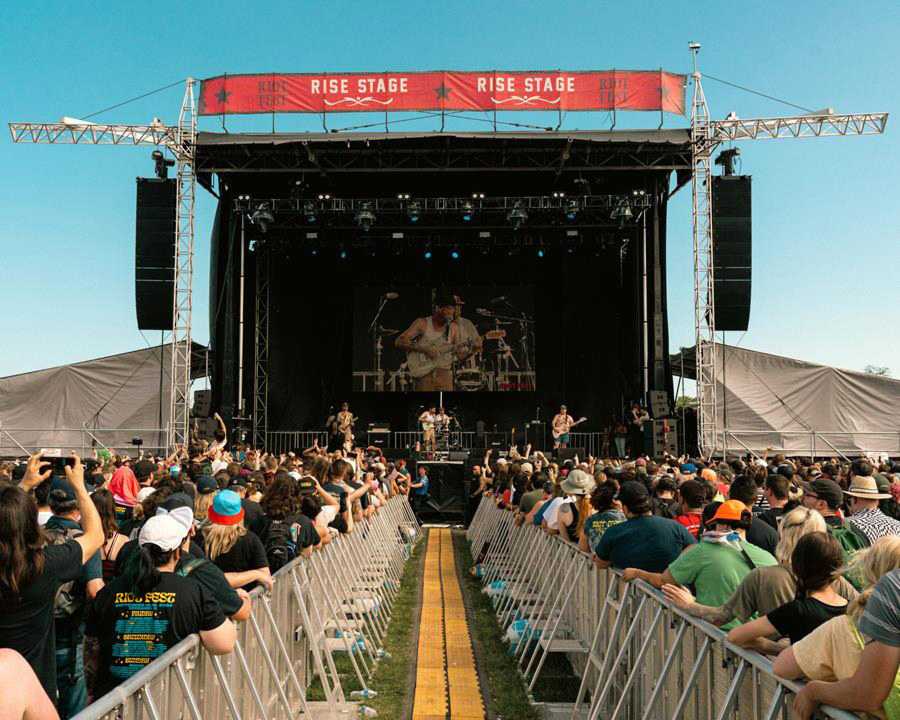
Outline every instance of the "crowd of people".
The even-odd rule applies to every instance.
[[[864,459],[819,462],[776,455],[723,461],[667,457],[628,461],[577,457],[560,463],[527,449],[492,462],[490,452],[473,471],[478,484],[471,498],[491,497],[499,506],[514,512],[517,525],[532,524],[590,553],[597,568],[620,570],[624,581],[642,580],[659,589],[666,601],[685,612],[721,627],[732,643],[772,656],[774,673],[784,678],[809,680],[793,701],[797,717],[809,718],[820,703],[892,720],[900,714],[900,464]]]
[[[318,446],[274,456],[239,444],[227,450],[224,428],[212,443],[196,442],[166,458],[116,456],[102,449],[93,458],[43,459],[40,454],[0,464],[0,623],[0,691],[4,717],[69,718],[127,679],[189,635],[197,633],[209,653],[226,655],[235,647],[236,625],[250,618],[253,588],[272,589],[274,572],[298,557],[307,557],[380,510],[389,497],[421,490],[422,481],[411,478],[405,462],[389,463],[376,448],[330,452]]]

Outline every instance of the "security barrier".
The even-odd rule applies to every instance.
[[[618,571],[596,569],[590,556],[570,543],[531,525],[516,526],[514,514],[497,506],[491,497],[484,497],[467,532],[478,574],[492,599],[497,616],[531,691],[549,653],[564,653],[582,679],[571,718],[646,720],[664,718],[770,720],[790,716],[790,696],[802,685],[773,676],[769,659],[728,643],[721,629],[690,616],[669,604],[661,593],[642,581],[625,583]],[[821,715],[838,720],[850,720],[858,715],[825,707]]]
[[[368,685],[377,659],[383,654],[382,643],[411,545],[419,536],[418,524],[405,497],[399,496],[388,501],[374,517],[357,524],[351,534],[339,536],[308,558],[297,558],[275,574],[274,590],[267,594],[259,587],[250,594],[253,600],[250,618],[238,626],[238,639],[232,654],[216,657],[205,652],[196,634],[184,639],[144,669],[77,715],[77,720],[148,718],[154,720],[221,718],[257,718],[268,719],[356,717],[356,708],[349,706],[333,659],[336,652],[346,652],[363,689],[353,696],[365,698],[376,694]],[[313,704],[306,696],[313,678],[320,681],[324,700]]]

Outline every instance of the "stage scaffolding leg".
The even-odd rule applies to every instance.
[[[694,88],[692,106],[691,129],[693,171],[692,190],[692,211],[694,279],[696,377],[696,388],[698,403],[698,443],[701,454],[712,455],[717,448],[716,350],[715,333],[714,279],[711,190],[712,175],[710,161],[715,144],[713,130],[696,60],[700,44],[692,44]]]
[[[197,123],[194,95],[194,80],[188,77],[179,116],[175,152],[177,164],[177,197],[173,317],[171,351],[170,406],[168,445],[170,449],[186,444],[189,436],[189,425],[191,369],[192,274],[193,270],[195,198],[196,183],[195,168],[195,147]]]
[[[254,392],[253,407],[253,446],[259,448],[266,447],[267,439],[268,373],[269,339],[269,313],[270,253],[265,243],[259,243],[255,246],[256,260],[255,338]]]

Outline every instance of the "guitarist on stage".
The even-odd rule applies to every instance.
[[[568,414],[566,406],[562,405],[559,412],[553,418],[551,424],[552,433],[554,438],[554,449],[564,448],[568,447],[570,429],[575,425],[575,421],[573,417]]]
[[[396,347],[406,351],[408,355],[420,353],[436,365],[423,375],[415,378],[415,391],[453,391],[453,376],[452,365],[454,357],[453,345],[459,342],[458,336],[459,330],[457,325],[453,322],[456,314],[456,302],[453,296],[445,293],[438,293],[435,300],[432,316],[416,319],[407,330],[398,336],[395,342]]]
[[[336,418],[338,434],[343,438],[343,447],[346,453],[352,451],[354,438],[353,431],[353,427],[356,419],[349,410],[349,404],[345,402],[341,404],[341,409]]]

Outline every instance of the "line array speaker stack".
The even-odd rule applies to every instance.
[[[176,179],[137,178],[136,238],[135,265],[135,291],[137,322],[139,330],[172,330],[175,269],[176,203]]]
[[[660,457],[666,453],[675,456],[679,455],[677,443],[678,438],[677,419],[663,419],[644,424],[645,436],[645,447],[651,456],[655,458]]]
[[[712,218],[715,320],[717,330],[744,331],[748,330],[751,298],[752,252],[751,221],[751,176],[714,176],[712,188]]]

